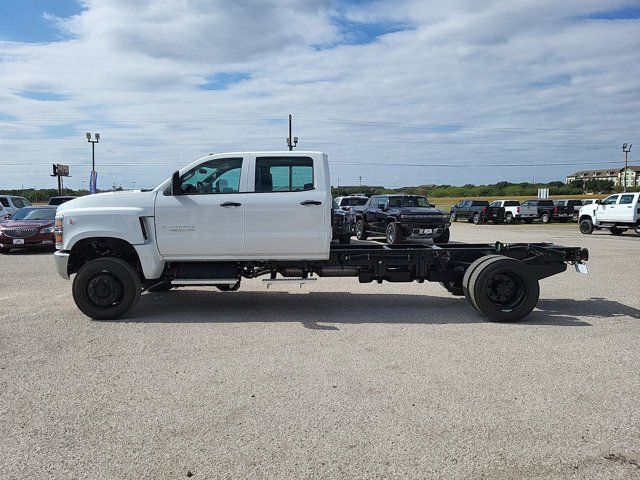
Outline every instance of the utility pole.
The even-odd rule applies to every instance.
[[[359,178],[359,184],[361,188],[362,185],[362,176],[357,177]]]
[[[94,135],[95,139],[92,139],[91,133],[87,132],[86,135],[87,141],[92,144],[92,163],[91,180],[90,184],[93,185],[93,191],[97,191],[97,187],[96,183],[97,177],[95,169],[95,143],[99,143],[100,137],[100,133],[95,133]]]
[[[296,148],[298,141],[298,137],[292,137],[292,116],[293,115],[289,114],[288,119],[288,125],[289,135],[286,139],[287,146],[289,151],[292,151],[295,146]]]
[[[38,201],[37,196],[37,189],[35,184],[34,187],[34,191],[35,199],[35,203],[39,202]]]
[[[622,145],[622,149],[625,155],[625,161],[623,181],[623,191],[626,192],[627,190],[627,179],[628,157],[628,153],[630,152],[632,145],[631,143],[625,143]]]
[[[340,178],[337,178],[337,186],[339,189],[340,183]]]
[[[135,187],[136,181],[131,181],[132,186],[132,190],[135,190]]]

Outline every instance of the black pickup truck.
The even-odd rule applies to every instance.
[[[448,216],[445,212],[434,207],[429,203],[426,197],[409,195],[374,195],[368,200],[362,211],[356,211],[356,237],[360,240],[366,240],[370,234],[378,235],[384,233],[388,244],[398,244],[408,237],[414,235],[433,239],[434,243],[448,243],[450,237],[449,222]]]
[[[566,222],[570,220],[577,221],[579,216],[579,210],[583,205],[582,200],[574,199],[562,199],[554,201],[555,204],[553,216],[554,220],[558,219],[557,220],[561,222]]]
[[[554,213],[557,212],[556,207],[553,200],[549,199],[540,199],[536,200],[527,200],[522,203],[522,207],[535,207],[537,210],[537,218],[539,218],[542,223],[551,223],[554,219]]]
[[[505,220],[505,207],[490,206],[489,201],[471,200],[462,200],[451,208],[450,213],[450,219],[452,222],[460,219],[464,219],[475,224],[483,223],[490,220],[497,224]]]

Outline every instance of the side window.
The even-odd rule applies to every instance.
[[[313,160],[308,157],[256,157],[255,178],[255,192],[286,192],[310,190],[314,189],[314,181]]]
[[[9,202],[7,198],[5,197],[1,198],[0,199],[0,204],[4,207],[9,207]]]
[[[239,192],[240,186],[240,178],[242,163],[242,158],[220,158],[207,161],[193,168],[182,175],[181,180],[181,189],[183,193],[188,195],[228,193],[235,193]]]
[[[26,206],[24,201],[20,198],[16,197],[12,197],[11,200],[13,204],[16,208],[22,208]]]
[[[622,205],[632,204],[633,203],[634,195],[630,195],[629,194],[625,195],[621,195],[619,204]]]
[[[495,202],[491,202],[490,205],[492,207],[501,207],[501,202],[499,201],[493,201]],[[505,205],[506,206],[507,206],[506,202]]]
[[[606,205],[611,205],[616,204],[618,197],[618,195],[614,195],[607,197],[602,203]]]

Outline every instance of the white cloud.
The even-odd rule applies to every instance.
[[[47,184],[50,162],[72,163],[73,183],[88,177],[89,146],[83,140],[84,130],[101,131],[104,140],[97,150],[102,182],[154,186],[179,164],[211,151],[283,148],[286,114],[293,111],[301,147],[327,150],[334,162],[331,173],[343,183],[354,183],[361,174],[367,183],[391,185],[485,182],[501,180],[556,179],[582,166],[527,168],[482,168],[483,163],[524,164],[609,161],[620,159],[619,144],[640,133],[637,117],[640,94],[640,20],[588,20],[587,16],[624,7],[636,2],[592,0],[491,2],[451,1],[394,1],[344,5],[321,1],[194,1],[164,0],[141,2],[91,0],[79,16],[58,20],[71,39],[47,44],[0,43],[0,114],[16,117],[18,121],[0,119],[0,185]],[[345,45],[341,21],[361,23],[364,30],[372,23],[400,23],[409,28],[361,45]],[[204,91],[199,88],[215,72],[247,72],[250,78],[221,90]],[[20,91],[47,91],[70,97],[62,102],[46,102],[21,98]],[[460,163],[477,167],[447,168],[400,167],[401,163]],[[390,167],[353,165],[348,162],[388,163]],[[64,127],[74,136],[58,139]]]

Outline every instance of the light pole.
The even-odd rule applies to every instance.
[[[625,155],[625,161],[623,182],[623,191],[626,192],[627,182],[627,173],[628,157],[628,153],[630,152],[632,145],[631,143],[625,143],[622,145],[622,149]]]
[[[132,186],[132,190],[135,190],[135,187],[136,181],[131,181]]]
[[[100,133],[95,133],[95,138],[93,141],[91,133],[87,132],[86,135],[87,141],[92,144],[92,172],[96,171],[95,170],[95,143],[99,143],[100,137]]]

